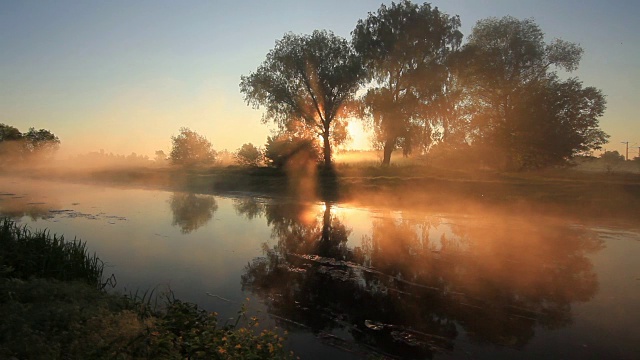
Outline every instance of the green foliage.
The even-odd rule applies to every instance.
[[[282,359],[293,358],[292,354],[286,352],[283,345],[284,339],[272,331],[257,332],[258,319],[254,317],[247,319],[245,306],[239,311],[237,320],[233,326],[219,326],[215,313],[209,313],[200,309],[196,305],[175,299],[170,293],[166,297],[163,311],[150,311],[149,302],[150,296],[143,298],[112,295],[90,287],[83,283],[38,279],[24,280],[0,278],[0,316],[3,320],[0,324],[0,358],[41,359],[270,359]]]
[[[172,136],[172,149],[170,154],[170,158],[173,164],[187,166],[205,165],[212,164],[216,158],[216,153],[211,144],[205,137],[185,127],[181,127],[179,136]]]
[[[27,152],[31,154],[38,153],[51,153],[57,150],[60,142],[58,138],[52,133],[48,130],[42,129],[36,130],[32,126],[27,133],[23,134],[23,138],[25,139],[25,147]]]
[[[247,103],[255,107],[265,107],[263,122],[275,121],[283,131],[291,121],[303,122],[315,136],[321,136],[324,141],[324,161],[327,166],[331,166],[331,142],[336,120],[346,116],[346,104],[354,95],[362,78],[363,70],[359,59],[354,53],[346,40],[326,31],[315,31],[310,35],[302,35],[286,34],[267,55],[265,60],[254,73],[241,77],[240,87]]]
[[[9,141],[21,140],[22,138],[22,133],[16,128],[12,126],[1,123],[0,124],[0,142]]]
[[[125,299],[119,296],[109,295],[80,282],[65,282],[33,278],[29,280],[9,279],[0,279],[0,316],[3,320],[0,324],[0,358],[39,359],[104,359],[115,358],[116,353],[133,352],[129,343],[144,334],[145,324],[134,312],[125,309]]]
[[[257,317],[247,318],[245,305],[238,313],[238,317],[233,325],[219,325],[215,314],[199,309],[197,305],[180,301],[170,292],[166,297],[162,311],[158,311],[154,291],[122,296],[106,293],[101,279],[103,263],[95,256],[88,256],[84,242],[65,242],[62,237],[51,236],[45,231],[32,232],[18,226],[6,218],[0,225],[0,339],[0,358],[41,359],[273,359],[294,358],[284,350],[284,339],[272,331],[256,332],[259,325]]]
[[[15,127],[0,123],[0,161],[7,162],[13,162],[17,161],[30,160],[36,157],[41,157],[46,158],[51,156],[59,149],[60,139],[48,130],[42,129],[29,128],[28,132],[23,134]]]
[[[606,101],[600,90],[590,87],[583,88],[581,82],[576,79],[560,80],[552,68],[574,71],[577,67],[583,51],[578,45],[560,40],[545,44],[543,32],[532,19],[520,20],[511,17],[483,19],[477,23],[458,59],[465,93],[464,101],[473,104],[468,133],[474,147],[494,156],[492,160],[485,158],[490,165],[512,169],[534,168],[561,163],[573,156],[597,149],[607,141],[608,135],[599,129],[598,118],[604,113]]]
[[[70,242],[65,240],[63,236],[52,235],[46,230],[31,231],[25,227],[20,227],[11,220],[4,218],[0,224],[0,268],[5,270],[8,274],[4,276],[25,279],[35,277],[68,281],[82,281],[93,287],[101,289],[107,285],[102,280],[104,264],[95,254],[90,255],[85,243],[74,239]]]
[[[282,359],[293,358],[293,354],[285,352],[283,344],[284,339],[274,332],[265,330],[257,334],[253,329],[259,326],[258,318],[254,317],[247,319],[245,306],[238,312],[238,316],[234,324],[230,326],[219,326],[216,313],[209,313],[200,309],[194,304],[185,302],[169,297],[167,303],[167,307],[157,324],[146,339],[149,343],[149,358],[202,359]]]
[[[265,147],[265,154],[264,154],[267,165],[278,168],[284,167],[290,159],[297,154],[303,153],[307,155],[310,159],[318,161],[320,159],[319,150],[314,142],[308,139],[288,136],[284,134],[278,136],[268,137]]]
[[[353,43],[356,50],[364,59],[369,83],[367,92],[362,100],[364,112],[372,121],[377,137],[377,141],[383,144],[384,152],[383,164],[388,165],[392,151],[400,146],[406,155],[419,146],[428,145],[431,136],[432,126],[438,112],[434,111],[451,92],[451,85],[447,83],[450,78],[449,56],[459,48],[463,35],[459,32],[460,20],[457,16],[449,16],[428,4],[416,5],[407,0],[388,6],[382,5],[376,13],[370,13],[367,19],[359,21],[353,33]]]
[[[262,162],[263,156],[261,151],[251,143],[247,143],[242,145],[242,147],[237,150],[235,156],[235,160],[240,164],[244,166],[259,166]]]

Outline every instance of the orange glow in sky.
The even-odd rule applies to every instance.
[[[100,150],[126,155],[134,152],[152,157],[156,150],[170,151],[171,135],[176,135],[181,127],[188,127],[208,138],[216,149],[234,151],[247,142],[262,147],[274,126],[261,124],[261,112],[246,105],[239,90],[240,76],[249,74],[258,67],[274,44],[287,32],[307,34],[319,29],[327,29],[348,39],[357,22],[378,9],[381,0],[304,2],[285,0],[277,2],[242,1],[238,2],[200,1],[177,2],[144,0],[136,1],[82,2],[62,0],[53,2],[0,1],[0,96],[1,122],[25,131],[30,127],[49,129],[61,139],[61,156]],[[611,135],[607,149],[624,153],[624,141],[629,141],[630,153],[640,147],[640,126],[636,110],[640,78],[640,38],[637,34],[637,16],[640,12],[640,1],[620,0],[613,3],[592,0],[580,1],[523,0],[519,1],[488,0],[484,1],[464,0],[453,2],[432,2],[446,13],[460,15],[463,34],[467,35],[476,21],[487,17],[511,15],[518,18],[533,18],[545,33],[548,41],[558,38],[581,44],[585,51],[578,71],[574,73],[585,85],[600,88],[607,97],[607,110],[600,121],[602,129]],[[369,147],[369,137],[355,124],[349,124],[353,142],[347,148],[361,149]]]

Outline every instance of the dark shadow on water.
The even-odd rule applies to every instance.
[[[598,291],[598,281],[587,255],[601,250],[604,243],[586,230],[557,223],[541,224],[529,219],[500,219],[463,223],[453,226],[439,224],[434,218],[412,219],[390,214],[375,219],[359,246],[350,248],[347,244],[352,230],[332,213],[332,205],[326,202],[323,212],[309,215],[309,208],[299,203],[266,203],[262,207],[276,245],[263,244],[264,255],[247,264],[241,285],[262,299],[280,326],[294,330],[306,330],[329,342],[339,340],[340,346],[356,352],[385,354],[406,358],[431,358],[435,353],[452,351],[461,329],[473,341],[521,350],[535,335],[536,329],[559,329],[572,323],[571,304],[590,300]],[[447,229],[437,236],[430,230]]]

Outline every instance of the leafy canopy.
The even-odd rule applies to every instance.
[[[212,164],[215,161],[216,153],[211,144],[205,137],[186,127],[182,127],[180,130],[180,134],[171,138],[173,146],[170,154],[170,158],[173,164],[188,166]]]
[[[263,156],[261,150],[256,147],[251,143],[247,143],[242,145],[242,147],[237,150],[235,154],[235,159],[240,165],[247,166],[258,166],[262,161]]]
[[[577,69],[583,51],[578,45],[561,40],[544,43],[544,33],[532,19],[520,20],[509,16],[501,18],[490,18],[479,21],[473,30],[460,56],[462,82],[467,96],[465,100],[473,104],[469,131],[472,142],[494,154],[494,161],[498,165],[515,169],[539,167],[560,163],[572,156],[598,148],[607,141],[608,136],[599,128],[598,119],[604,112],[607,103],[600,90],[590,87],[583,88],[581,82],[575,78],[560,80],[555,69],[570,71]]]
[[[459,30],[461,20],[456,16],[450,16],[426,3],[418,5],[406,0],[389,6],[382,5],[376,13],[370,13],[366,19],[359,21],[353,33],[353,43],[356,50],[364,59],[369,83],[367,92],[363,99],[364,112],[372,121],[378,140],[384,144],[384,157],[383,164],[389,164],[391,152],[400,145],[406,154],[410,153],[414,147],[427,140],[430,134],[427,111],[446,90],[446,83],[448,76],[447,60],[460,46],[462,35]]]
[[[331,165],[331,131],[345,114],[345,105],[353,96],[358,87],[363,71],[359,58],[354,53],[346,40],[327,31],[316,31],[309,35],[297,35],[289,33],[284,36],[267,55],[265,60],[256,71],[247,76],[242,76],[240,86],[246,102],[256,108],[264,107],[263,123],[273,121],[284,131],[291,122],[297,121],[303,123],[313,135],[322,137],[324,144],[324,155],[325,165]]]

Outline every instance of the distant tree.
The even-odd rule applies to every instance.
[[[583,51],[578,45],[561,40],[545,43],[543,31],[531,19],[521,20],[509,17],[481,19],[475,26],[460,56],[464,71],[462,77],[468,101],[473,102],[474,111],[469,132],[475,147],[489,149],[487,153],[500,154],[494,161],[507,168],[516,169],[539,167],[562,162],[572,156],[599,148],[605,143],[608,136],[598,126],[598,118],[604,113],[606,101],[600,90],[590,87],[583,88],[581,82],[576,79],[560,80],[552,68],[558,68],[569,72],[577,69]]]
[[[346,40],[327,31],[315,31],[310,35],[302,35],[286,34],[267,55],[265,60],[255,72],[241,78],[240,87],[247,103],[257,108],[263,106],[266,110],[263,116],[263,122],[275,121],[283,131],[292,121],[300,121],[315,135],[323,138],[324,165],[328,167],[332,166],[331,153],[332,135],[336,125],[343,121],[346,114],[345,104],[354,96],[362,77],[363,69],[359,60]]]
[[[173,145],[170,155],[171,163],[179,165],[188,166],[212,164],[216,158],[216,153],[211,144],[205,137],[185,127],[180,129],[180,134],[177,136],[172,136],[172,141]]]
[[[167,156],[163,150],[156,150],[155,153],[154,161],[158,164],[163,164],[167,161],[168,157]]]
[[[28,130],[28,132],[22,135],[25,141],[25,150],[30,154],[44,154],[49,155],[56,151],[59,147],[60,142],[59,138],[52,133],[48,130],[43,129],[35,130],[33,127]]]
[[[12,126],[0,123],[0,162],[4,163],[21,160],[22,154],[22,150],[23,146],[22,141],[22,133],[16,128]]]
[[[624,156],[622,155],[617,151],[606,151],[600,155],[600,158],[604,161],[610,163],[614,163],[612,164],[624,162],[625,160]]]
[[[370,13],[367,19],[359,21],[353,33],[353,42],[355,50],[362,56],[367,70],[368,90],[363,99],[365,113],[372,119],[377,139],[381,142],[384,152],[383,165],[389,165],[392,151],[400,146],[407,155],[415,147],[429,141],[431,135],[432,125],[429,121],[433,116],[435,106],[449,91],[447,84],[449,73],[447,62],[450,54],[458,49],[462,40],[459,18],[441,12],[427,3],[417,5],[405,0],[390,6],[382,5],[376,14]]]
[[[15,127],[3,124],[0,124],[0,155],[15,160],[22,160],[31,159],[35,157],[51,157],[59,147],[60,139],[48,130],[43,129],[37,130],[32,127],[26,133],[22,133]]]
[[[267,165],[278,168],[283,167],[289,159],[298,154],[303,154],[313,161],[319,161],[320,157],[320,151],[314,142],[309,139],[292,136],[286,133],[267,138],[267,142],[265,146],[265,151],[264,155]]]
[[[8,141],[21,140],[22,138],[22,133],[16,128],[12,126],[1,123],[0,124],[0,142]]]
[[[256,147],[252,143],[242,144],[242,147],[237,150],[235,156],[236,161],[240,164],[246,166],[258,166],[262,161],[262,152]]]
[[[625,159],[623,155],[619,154],[619,152],[617,151],[606,151],[600,155],[600,158],[604,161],[607,171],[607,172],[611,172],[614,168],[616,166],[625,162]]]

